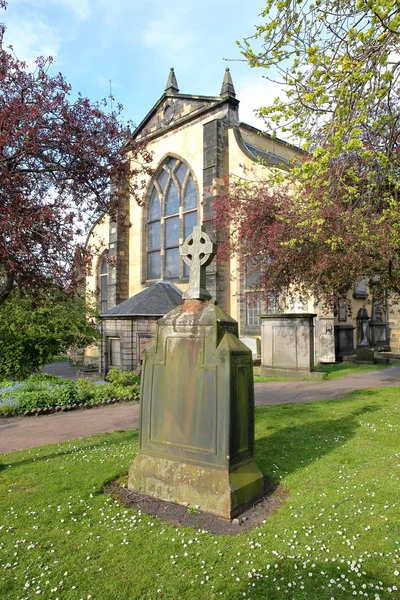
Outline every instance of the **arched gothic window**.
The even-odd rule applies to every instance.
[[[108,267],[107,258],[103,257],[101,261],[100,268],[100,313],[106,312],[108,308]]]
[[[147,280],[164,279],[175,279],[188,276],[188,266],[180,259],[179,247],[197,224],[197,194],[194,180],[187,166],[176,158],[168,158],[162,166],[154,182],[150,195],[147,217]]]

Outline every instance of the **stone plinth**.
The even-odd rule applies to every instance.
[[[254,431],[254,393],[251,351],[238,339],[238,324],[215,304],[187,299],[184,305],[176,308],[158,322],[154,344],[146,351],[142,376],[140,437],[140,449],[129,471],[129,488],[164,500],[200,506],[201,510],[227,518],[236,516],[263,493],[263,477],[253,459]]]
[[[308,374],[314,370],[314,328],[313,323],[315,314],[307,313],[296,314],[286,313],[270,315],[260,315],[261,321],[261,372],[272,375],[276,372],[282,373],[287,370],[289,376],[299,373]]]

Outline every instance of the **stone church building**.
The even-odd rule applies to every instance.
[[[239,106],[229,69],[225,70],[220,95],[206,96],[181,93],[173,69],[171,69],[165,91],[132,134],[133,140],[147,139],[147,149],[153,153],[153,176],[148,180],[141,207],[131,198],[121,198],[122,210],[127,218],[114,222],[106,216],[94,225],[86,243],[97,246],[98,252],[91,275],[87,280],[87,291],[97,293],[101,318],[102,339],[100,346],[86,349],[86,363],[97,364],[103,374],[113,366],[128,370],[135,369],[142,359],[144,349],[152,341],[156,320],[181,302],[181,295],[188,287],[188,269],[179,254],[179,248],[196,224],[203,224],[209,235],[215,239],[212,221],[212,204],[218,183],[231,176],[244,177],[244,169],[253,170],[260,179],[270,167],[284,168],[301,150],[239,121]],[[392,347],[400,348],[398,327],[390,327],[387,305],[367,304],[367,290],[363,282],[349,292],[353,305],[352,316],[347,315],[344,305],[332,314],[318,314],[315,325],[315,360],[327,360],[321,355],[318,337],[331,337],[336,358],[354,353],[357,342],[357,312],[366,306],[369,313],[372,344],[389,349],[390,335]],[[250,347],[255,357],[259,355],[260,325],[259,314],[268,310],[263,302],[253,298],[251,269],[241,273],[238,261],[234,257],[227,263],[212,263],[207,269],[207,287],[225,311],[238,321],[240,336]],[[283,299],[271,295],[268,312],[297,312],[320,313],[310,300],[308,306],[287,306]]]

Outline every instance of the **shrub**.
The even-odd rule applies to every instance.
[[[79,402],[90,402],[94,403],[106,401],[111,397],[109,391],[109,385],[100,383],[96,383],[93,379],[78,379],[75,384],[78,391]]]
[[[25,296],[14,291],[0,307],[0,378],[7,377],[18,379],[27,377],[38,368],[51,360],[53,356],[66,351],[72,344],[79,348],[84,347],[96,341],[100,335],[97,328],[92,326],[90,320],[95,314],[85,302],[78,298],[71,298],[60,292],[53,292],[50,296],[40,300]]]
[[[16,398],[17,402],[17,406],[18,412],[22,412],[27,410],[31,410],[39,408],[47,408],[53,406],[54,397],[52,395],[50,391],[44,390],[35,390],[37,391],[19,392]]]
[[[113,368],[108,372],[106,377],[106,381],[119,385],[128,385],[133,384],[138,382],[140,378],[136,375],[134,371],[123,371],[118,368]]]
[[[127,401],[137,399],[139,391],[137,383],[132,381],[132,375],[137,380],[134,374],[121,372],[112,374],[112,381],[106,383],[98,382],[94,379],[79,379],[75,382],[64,378],[49,374],[39,373],[32,375],[26,380],[22,382],[13,382],[5,381],[6,385],[0,388],[0,414],[5,415],[13,411],[20,412],[42,408],[49,408],[57,406],[69,406],[73,404],[92,403],[100,403],[112,399]]]
[[[112,398],[128,401],[137,399],[139,395],[139,377],[132,371],[125,371],[115,368],[109,371],[105,379],[110,383],[110,393]]]

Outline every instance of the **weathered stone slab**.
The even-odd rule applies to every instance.
[[[314,335],[313,320],[316,315],[309,313],[298,314],[286,313],[285,314],[265,315],[260,315],[261,321],[261,366],[282,370],[283,369],[309,372],[314,370]]]
[[[336,358],[335,353],[334,321],[333,314],[332,316],[318,316],[316,320],[315,333],[315,354],[316,362],[323,363],[335,363]]]
[[[253,358],[256,358],[260,356],[261,352],[261,347],[260,340],[259,338],[251,337],[241,337],[240,340],[243,343],[251,350]]]

